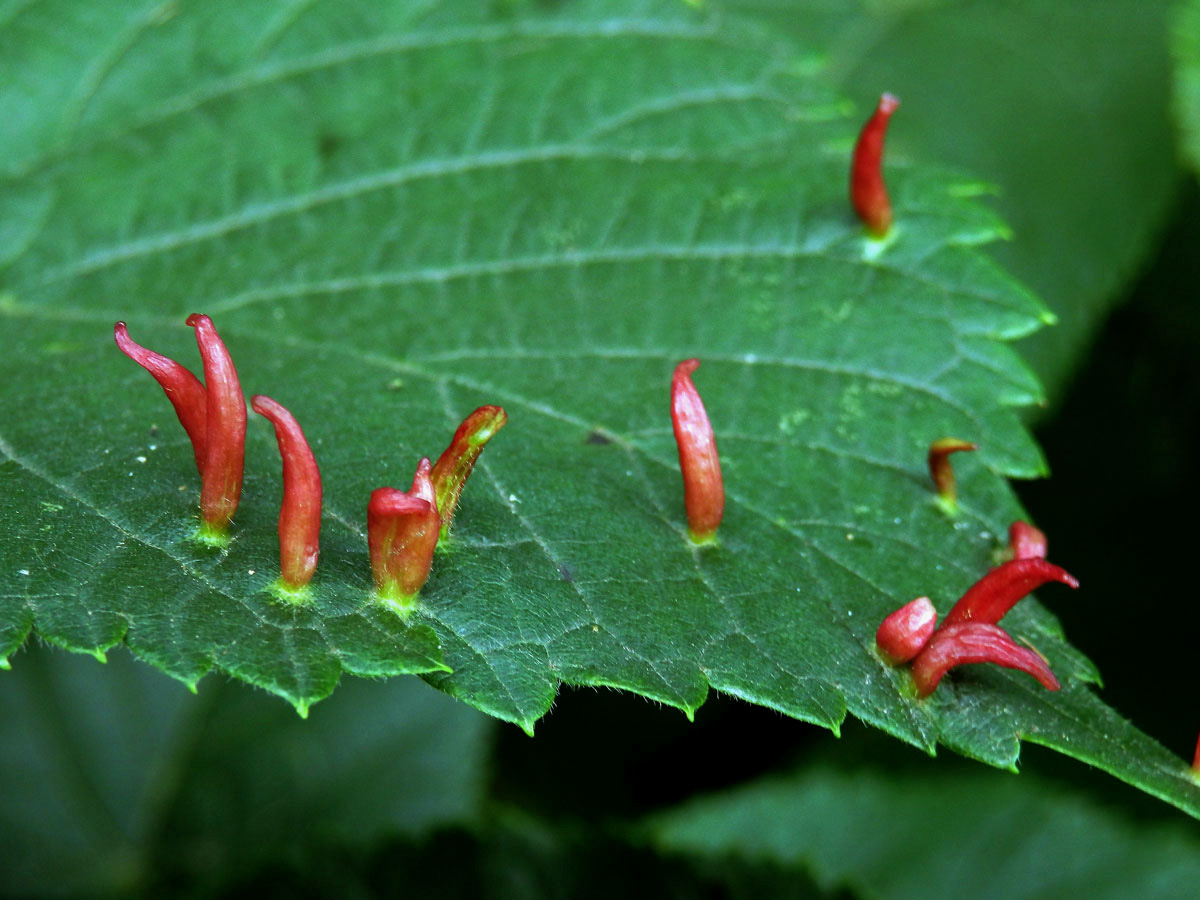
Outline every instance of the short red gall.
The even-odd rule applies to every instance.
[[[402,615],[406,615],[411,611],[418,593],[428,579],[440,530],[440,523],[431,476],[432,465],[426,457],[419,464],[410,490],[406,492],[390,487],[379,488],[372,492],[368,507],[368,547],[377,596],[382,603]]]
[[[933,442],[929,447],[927,459],[930,475],[935,487],[939,501],[946,510],[953,513],[957,511],[957,489],[955,475],[949,457],[952,453],[978,450],[977,444],[955,438],[946,437]]]
[[[1014,560],[1040,558],[1045,559],[1048,549],[1048,542],[1045,534],[1039,529],[1026,522],[1018,520],[1011,524],[1009,530],[1009,549]]]
[[[316,460],[300,426],[292,414],[278,402],[264,395],[256,395],[251,398],[251,408],[273,424],[282,461],[283,495],[278,525],[281,563],[280,585],[287,594],[302,591],[312,578],[318,561],[322,494],[322,484]]]
[[[885,237],[892,226],[893,214],[882,172],[882,159],[886,132],[891,116],[899,105],[899,99],[885,92],[881,97],[874,112],[862,128],[854,149],[850,179],[850,197],[853,208],[870,235],[877,238]]]
[[[937,615],[936,610],[928,597],[918,597],[896,610],[885,618],[876,633],[876,646],[882,658],[890,665],[897,665],[908,662],[918,655],[928,642],[935,631]]]

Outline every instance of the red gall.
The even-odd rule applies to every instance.
[[[292,414],[278,402],[264,395],[256,395],[251,398],[251,408],[273,424],[282,462],[283,495],[278,525],[281,563],[281,573],[278,584],[286,599],[296,599],[292,595],[302,591],[312,578],[318,561],[322,492],[321,478],[315,458],[300,426]]]
[[[706,411],[690,376],[701,365],[695,358],[679,362],[674,371],[671,390],[671,415],[684,485],[685,503],[689,536],[694,544],[712,543],[722,519],[725,501],[722,474],[713,430]]]
[[[853,208],[871,236],[878,238],[886,236],[892,224],[893,216],[890,202],[882,174],[882,159],[886,132],[890,119],[900,102],[896,97],[886,93],[881,96],[875,111],[862,128],[854,149],[850,179],[850,197]]]

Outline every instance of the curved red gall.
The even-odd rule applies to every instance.
[[[998,626],[984,622],[967,622],[953,625],[943,624],[913,662],[912,673],[919,697],[929,697],[948,670],[961,665],[976,663],[990,663],[1023,671],[1037,679],[1047,690],[1059,690],[1060,684],[1044,659],[1034,651],[1016,644],[1008,634]]]
[[[467,480],[484,448],[490,440],[508,421],[507,413],[502,407],[489,405],[477,408],[460,424],[449,445],[433,466],[431,477],[441,524],[441,537],[447,537],[458,502]]]
[[[997,623],[1020,599],[1048,582],[1061,582],[1076,590],[1080,582],[1063,569],[1040,558],[1013,559],[994,568],[967,590],[947,615],[941,628],[967,622]]]
[[[180,422],[192,443],[197,469],[203,474],[205,458],[207,400],[204,386],[192,372],[180,364],[137,343],[130,338],[125,321],[114,324],[114,337],[120,351],[146,369],[162,388],[170,401]]]
[[[674,371],[671,390],[671,415],[684,485],[685,503],[689,535],[693,543],[704,544],[712,541],[722,520],[725,502],[722,473],[714,434],[707,412],[690,376],[701,365],[695,358],[679,362]]]
[[[273,424],[282,461],[283,495],[278,523],[281,565],[281,582],[290,590],[299,590],[309,583],[317,565],[319,553],[319,537],[322,501],[322,484],[317,463],[300,425],[288,410],[272,398],[262,395],[251,397],[251,408]]]
[[[899,99],[885,92],[881,97],[875,110],[861,130],[853,152],[850,180],[850,195],[851,203],[858,217],[872,236],[879,238],[885,237],[892,225],[893,214],[882,172],[882,159],[886,132],[891,116],[899,105]]]

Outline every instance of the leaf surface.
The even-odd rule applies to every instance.
[[[123,640],[141,657],[192,685],[213,666],[286,697],[302,710],[331,691],[339,675],[420,672],[442,690],[531,732],[563,681],[631,690],[692,713],[712,687],[835,730],[847,712],[929,751],[939,742],[991,764],[1013,766],[1023,736],[1095,763],[1196,813],[1200,795],[1184,766],[1093,698],[1094,670],[1040,605],[1025,602],[1004,623],[1048,658],[1066,689],[1048,695],[1016,674],[974,667],[922,703],[908,696],[908,673],[884,666],[872,650],[875,625],[901,602],[926,593],[942,611],[989,566],[1018,507],[1004,479],[1044,474],[1044,463],[1013,409],[1041,399],[1037,382],[1004,342],[1039,328],[1046,309],[974,248],[1005,232],[959,176],[900,160],[888,169],[898,225],[888,243],[867,242],[846,204],[847,155],[856,130],[811,55],[736,18],[669,3],[573,3],[548,12],[519,5],[485,12],[455,4],[88,6],[48,1],[18,10],[3,25],[7,65],[63,99],[27,111],[0,192],[17,245],[5,257],[0,308],[11,349],[0,361],[0,509],[11,530],[0,546],[0,653],[17,648],[32,629],[56,645],[97,653]],[[111,322],[125,319],[135,340],[198,368],[187,313],[211,314],[238,364],[243,386],[289,406],[311,440],[325,480],[325,525],[312,605],[284,608],[265,590],[275,575],[279,463],[268,423],[251,422],[244,497],[227,553],[192,542],[196,489],[191,452],[159,388],[111,345]],[[482,456],[415,616],[404,622],[372,601],[365,538],[365,501],[376,486],[408,486],[418,457],[440,453],[461,417],[483,403],[503,404],[511,420]],[[715,425],[729,499],[717,547],[689,545],[667,399],[674,363],[694,355],[703,361],[694,378]],[[983,448],[958,464],[963,512],[951,520],[934,501],[923,466],[928,442],[951,434]],[[21,108],[25,96],[14,86],[0,94],[0,110]]]
[[[1180,180],[1173,133],[1166,106],[1171,76],[1166,29],[1170,0],[1107,0],[1102,5],[1026,0],[998,4],[983,0],[872,0],[794,3],[789,0],[716,0],[804,40],[814,33],[827,35],[828,66],[837,84],[865,110],[880,91],[892,91],[903,103],[888,137],[893,153],[952,163],[979,176],[978,191],[995,194],[994,204],[1010,227],[1009,239],[988,251],[1043,298],[1059,318],[1059,328],[1040,332],[1021,344],[1021,351],[1049,389],[1049,402],[1056,405],[1100,324],[1145,263],[1169,217]]]

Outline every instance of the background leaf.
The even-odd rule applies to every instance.
[[[530,731],[563,682],[628,688],[692,714],[712,687],[835,730],[847,711],[926,750],[940,742],[985,762],[1013,766],[1023,736],[1100,765],[1196,814],[1200,793],[1181,762],[1130,728],[1089,693],[1096,674],[1042,607],[1024,603],[1005,624],[1048,656],[1066,689],[1050,696],[1010,672],[971,670],[924,703],[905,696],[907,674],[883,666],[871,650],[876,623],[898,603],[925,592],[943,609],[993,562],[1006,524],[1022,514],[1003,478],[1041,474],[1045,464],[1011,408],[1041,399],[1035,380],[1002,341],[1032,332],[1046,317],[1044,307],[973,248],[1006,232],[961,177],[900,161],[889,171],[900,225],[886,246],[866,242],[845,206],[846,155],[855,131],[810,55],[738,19],[663,3],[575,4],[547,12],[507,6],[487,13],[453,6],[239,6],[68,9],[51,0],[15,13],[4,26],[11,69],[59,86],[62,103],[38,105],[14,150],[3,192],[21,242],[3,270],[3,314],[18,338],[1,365],[0,509],[17,530],[0,545],[0,637],[14,649],[31,629],[60,646],[97,652],[123,639],[137,654],[190,684],[213,666],[287,697],[302,710],[331,691],[340,671],[373,675],[423,671],[442,689]],[[207,554],[189,541],[194,505],[190,455],[157,388],[107,342],[112,321],[126,318],[136,339],[194,365],[183,316],[197,309],[216,317],[249,390],[270,393],[298,414],[324,468],[327,502],[322,564],[311,609],[280,609],[263,589],[274,576],[277,458],[266,423],[251,428],[245,498],[228,555]],[[370,604],[362,509],[372,487],[408,483],[417,457],[439,452],[461,416],[483,402],[504,403],[512,420],[488,450],[463,503],[455,544],[439,558],[411,627]],[[731,497],[720,547],[698,552],[687,545],[665,395],[673,363],[692,354],[705,360],[697,381],[717,428]],[[951,522],[932,501],[923,470],[926,445],[949,433],[984,446],[960,467],[964,515]],[[0,110],[24,108],[16,87],[0,96]]]
[[[1200,4],[1189,0],[1181,0],[1176,4],[1173,22],[1174,88],[1174,113],[1182,135],[1182,147],[1184,159],[1193,170],[1200,168]]]
[[[871,768],[841,770],[825,766],[788,776],[766,779],[725,793],[696,800],[648,821],[648,832],[657,848],[704,858],[716,856],[776,864],[809,872],[822,889],[849,888],[855,896],[885,900],[955,896],[967,892],[977,897],[1029,898],[1070,896],[1174,898],[1189,895],[1200,876],[1200,844],[1188,828],[1139,825],[1053,785],[1028,776],[1017,780],[986,772],[952,774],[945,771],[898,780]]]
[[[385,838],[422,835],[444,825],[473,821],[481,804],[490,731],[488,719],[409,678],[378,682],[354,679],[305,722],[272,697],[214,677],[203,681],[197,697],[120,651],[105,664],[32,647],[0,682],[0,719],[6,723],[0,746],[0,774],[6,787],[0,809],[0,843],[6,848],[0,888],[7,896],[75,892],[91,895],[150,887],[175,892],[215,882],[265,862],[298,861],[327,844],[367,845]]]

